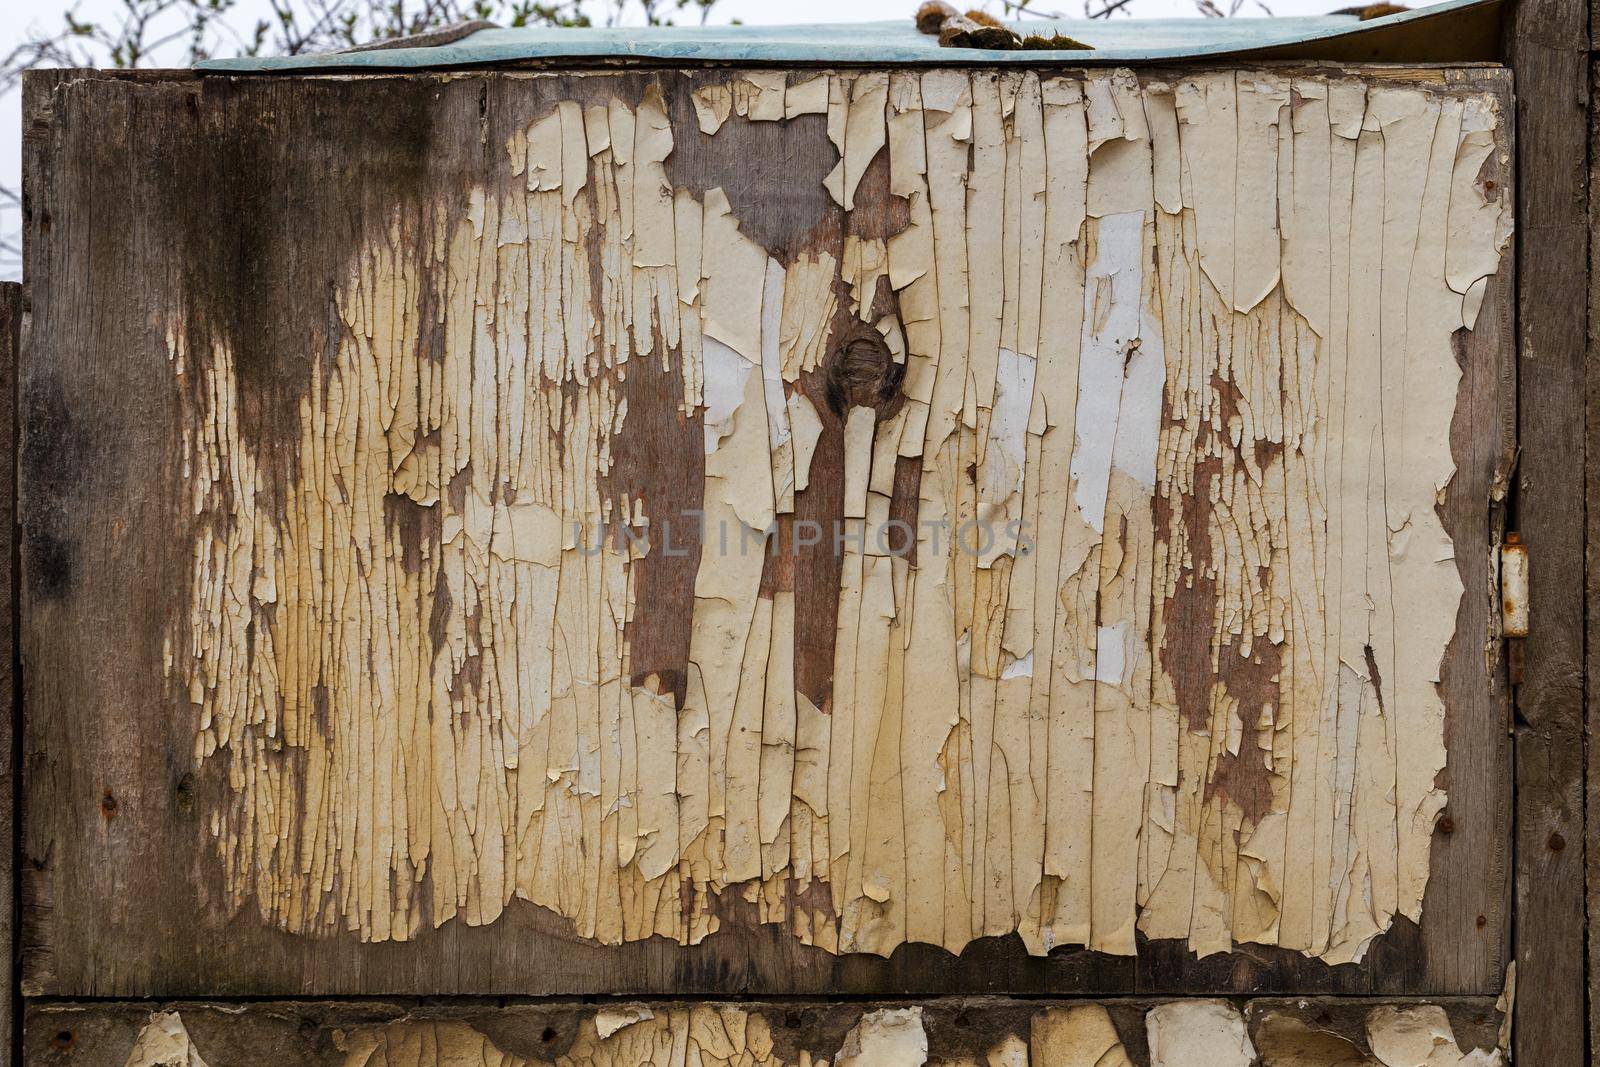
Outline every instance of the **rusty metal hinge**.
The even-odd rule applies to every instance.
[[[1501,633],[1507,644],[1507,662],[1511,684],[1517,685],[1522,683],[1524,658],[1523,640],[1529,635],[1530,621],[1529,582],[1529,559],[1527,546],[1521,541],[1520,533],[1508,532],[1500,548],[1499,569],[1500,585]]]
[[[1529,606],[1528,551],[1519,534],[1512,531],[1506,535],[1500,551],[1500,586],[1502,635],[1507,638],[1523,638],[1529,635]]]

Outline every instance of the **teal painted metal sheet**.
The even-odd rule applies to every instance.
[[[1048,35],[1056,31],[1094,46],[1090,51],[1011,51],[941,48],[935,38],[917,32],[910,16],[916,0],[907,0],[907,17],[898,21],[786,26],[727,26],[589,29],[537,28],[480,30],[452,43],[427,47],[400,47],[306,56],[215,59],[197,64],[200,71],[231,72],[439,69],[473,67],[524,60],[617,59],[672,63],[734,62],[902,65],[1003,64],[1076,66],[1244,56],[1311,42],[1332,42],[1491,6],[1499,0],[1455,0],[1363,22],[1352,16],[1202,19],[1027,20],[1011,24],[1019,31]]]

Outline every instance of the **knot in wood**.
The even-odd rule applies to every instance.
[[[895,362],[885,341],[877,331],[865,325],[857,325],[835,346],[827,366],[827,402],[834,413],[842,417],[853,407],[868,407],[878,410],[880,417],[892,414],[899,396],[899,388],[904,375],[904,365]]]

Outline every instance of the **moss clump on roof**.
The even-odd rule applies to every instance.
[[[1081,41],[1075,38],[1055,32],[1050,37],[1034,34],[1023,37],[1021,47],[1025,50],[1093,50],[1094,46]]]
[[[940,0],[928,0],[915,11],[914,20],[918,30],[924,34],[937,35],[942,47],[1011,51],[1022,50],[1057,51],[1092,50],[1094,46],[1057,32],[1048,37],[1038,34],[1022,35],[981,10],[970,10],[964,15],[958,14],[954,8]]]

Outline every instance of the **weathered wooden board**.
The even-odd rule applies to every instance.
[[[9,1067],[13,1060],[17,1030],[20,1025],[17,979],[16,866],[18,851],[15,816],[19,783],[17,756],[19,751],[16,714],[17,678],[15,673],[17,602],[15,566],[0,567],[0,1067]],[[19,283],[0,283],[0,476],[13,486],[16,478],[15,417],[17,355],[22,316],[22,291]],[[15,559],[16,499],[14,492],[0,492],[0,548],[7,559]]]
[[[649,991],[1498,991],[1505,948],[1507,751],[1489,560],[1498,529],[1497,467],[1509,453],[1507,76],[1482,68],[1421,74],[1287,69],[1156,75],[725,71],[306,78],[39,76],[28,84],[29,285],[34,314],[22,379],[30,992],[99,995]]]
[[[1515,1052],[1520,1062],[1575,1064],[1591,1062],[1585,1035],[1585,861],[1572,845],[1584,830],[1584,672],[1585,596],[1578,579],[1585,565],[1585,426],[1588,193],[1582,159],[1588,140],[1588,6],[1578,0],[1533,0],[1518,5],[1508,27],[1509,57],[1517,78],[1518,218],[1526,221],[1516,245],[1521,283],[1517,298],[1520,463],[1517,470],[1516,523],[1531,555],[1529,603],[1538,620],[1527,638],[1525,674],[1517,691],[1515,756],[1517,880],[1515,909],[1520,1019]]]
[[[830,1063],[838,1067],[897,1067],[932,1062],[954,1067],[982,1064],[1016,1067],[1168,1067],[1364,1067],[1416,1062],[1396,1053],[1432,1053],[1429,1064],[1455,1064],[1446,1049],[1473,1065],[1495,1064],[1502,1017],[1491,998],[1450,998],[1435,1002],[1341,999],[1047,1002],[984,998],[951,998],[927,1003],[687,1002],[511,1004],[461,1002],[447,1006],[368,1002],[34,1004],[28,1014],[25,1048],[29,1063],[82,1067],[150,1067],[261,1063],[355,1067],[535,1067],[679,1067],[741,1064],[750,1067]]]
[[[1584,490],[1585,628],[1584,665],[1585,723],[1584,814],[1585,836],[1585,916],[1600,914],[1600,779],[1600,753],[1592,739],[1600,735],[1600,694],[1589,680],[1600,676],[1600,509],[1588,502],[1600,497],[1600,387],[1600,288],[1596,284],[1600,269],[1600,222],[1594,215],[1595,190],[1600,177],[1600,96],[1595,89],[1600,82],[1591,54],[1589,125],[1590,166],[1586,199],[1589,210],[1588,313],[1587,322]],[[1588,1048],[1600,1048],[1600,932],[1586,923]],[[1538,1009],[1529,1009],[1529,1016],[1535,1016]],[[1594,25],[1591,5],[1591,33]]]

